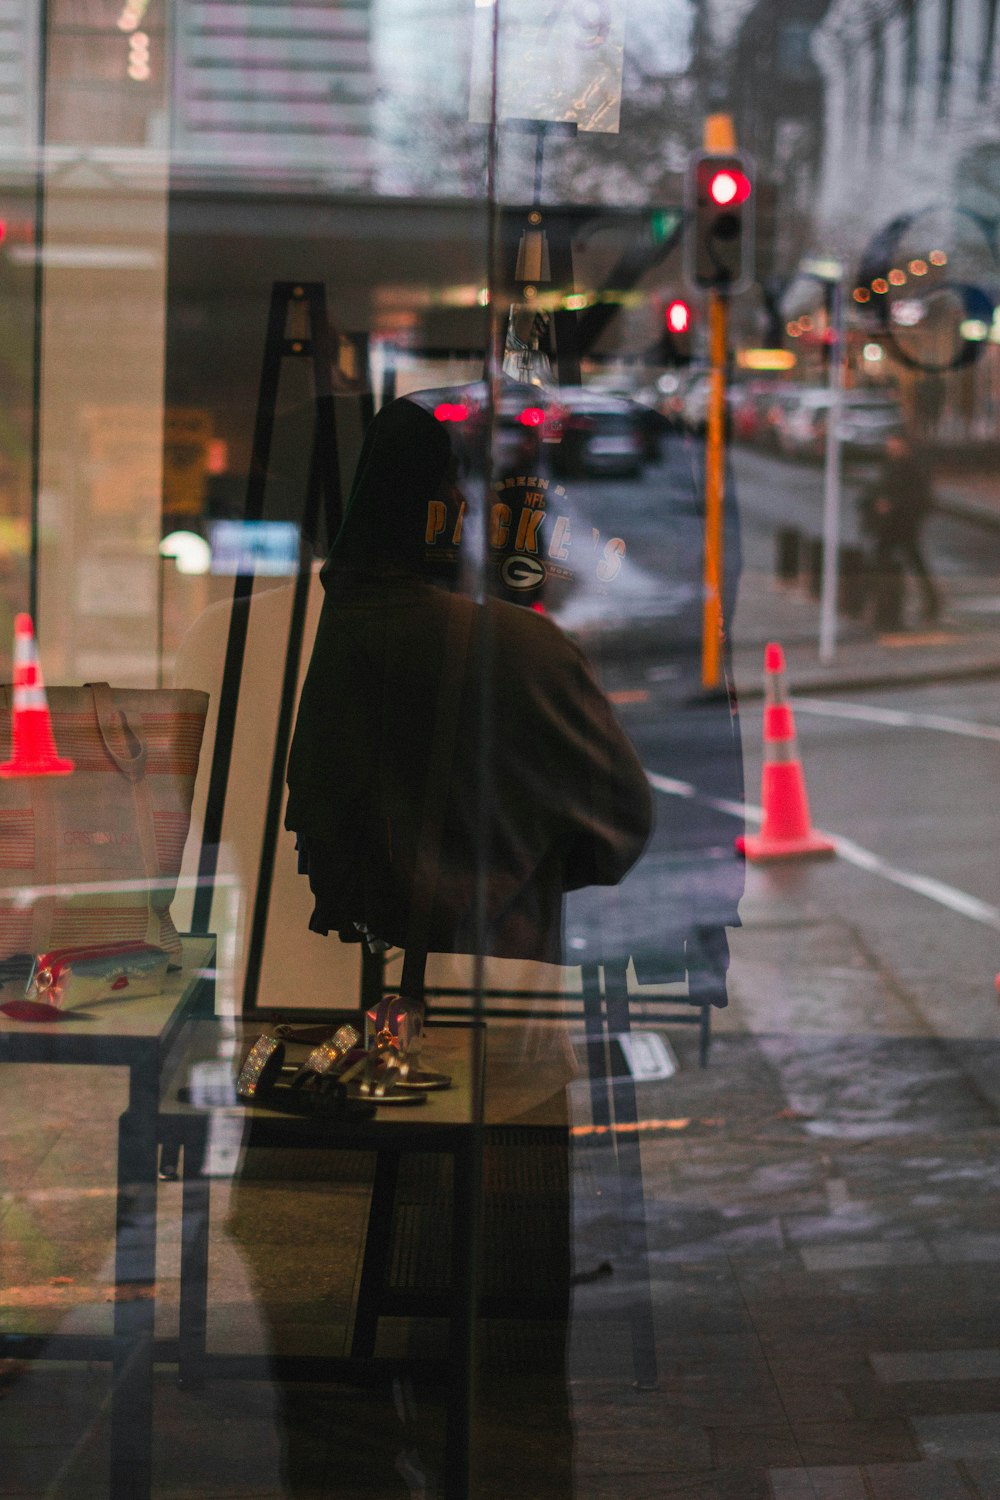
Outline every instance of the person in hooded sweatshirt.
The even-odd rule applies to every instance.
[[[646,775],[581,651],[545,616],[496,599],[478,603],[443,586],[427,537],[428,502],[443,502],[457,520],[460,504],[448,429],[416,403],[402,397],[381,409],[367,431],[343,525],[320,577],[326,594],[298,711],[288,766],[287,828],[294,831],[316,902],[310,927],[356,942],[364,932],[405,950],[416,916],[430,951],[562,962],[562,896],[586,885],[616,885],[638,859],[652,830],[652,798]],[[442,692],[458,695],[456,732],[431,756]],[[439,852],[432,871],[424,867],[429,833]],[[440,784],[428,788],[428,766]]]
[[[344,521],[321,575],[325,596],[296,720],[289,761],[286,827],[296,834],[301,869],[307,873],[315,902],[310,928],[351,942],[370,935],[396,947],[418,942],[432,953],[474,954],[558,965],[561,961],[564,893],[592,884],[616,885],[642,854],[652,828],[652,798],[643,768],[581,651],[547,617],[498,599],[472,600],[445,580],[428,541],[428,504],[442,505],[457,525],[462,505],[448,430],[415,402],[402,398],[380,409],[365,437]],[[533,1344],[532,1367],[515,1378],[486,1362],[479,1371],[477,1472],[483,1497],[521,1492],[571,1496],[573,1437],[565,1365],[571,1277],[567,1080],[573,1070],[544,1058],[548,1027],[527,1022],[514,1030],[517,1050],[504,1055],[504,1033],[490,1039],[486,1073],[521,1068],[530,1100],[533,1071],[552,1080],[546,1102],[503,1117],[508,1125],[549,1125],[549,1133],[525,1132],[538,1146],[486,1136],[486,1174],[498,1181],[519,1181],[515,1157],[547,1147],[547,1194],[529,1213],[539,1239],[527,1271],[549,1295],[547,1362]],[[424,1460],[407,1450],[407,1464],[415,1473]]]

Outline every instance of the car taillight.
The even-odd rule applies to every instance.
[[[457,423],[464,422],[469,416],[469,407],[463,403],[441,403],[434,409],[434,416],[439,422],[446,423],[450,422]]]
[[[519,414],[518,419],[519,423],[527,427],[539,427],[545,422],[545,413],[542,408],[534,407],[526,407]]]

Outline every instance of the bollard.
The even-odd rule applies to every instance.
[[[872,575],[872,590],[874,597],[874,627],[878,632],[893,633],[903,628],[903,614],[905,581],[902,567],[897,563],[889,561],[881,565],[879,572]]]
[[[775,534],[775,577],[778,582],[784,584],[793,584],[797,582],[800,570],[801,532],[795,527],[782,527]]]
[[[807,586],[810,597],[819,601],[822,593],[822,583],[824,552],[823,540],[819,538],[809,538],[806,544],[806,560]]]
[[[864,550],[857,546],[843,545],[839,552],[838,609],[850,619],[858,619],[864,614],[867,592],[866,564]]]

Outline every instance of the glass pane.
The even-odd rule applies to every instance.
[[[995,0],[695,7],[686,0],[335,0],[53,0],[45,7],[0,0],[0,296],[5,314],[0,435],[0,651],[19,701],[0,700],[0,1115],[4,1478],[12,1494],[179,1493],[283,1495],[857,1497],[991,1496],[998,1450],[993,1336],[996,892],[998,255],[997,20]],[[42,710],[26,622],[32,612],[50,698]]]

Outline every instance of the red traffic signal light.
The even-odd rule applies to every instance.
[[[746,157],[735,153],[696,152],[691,156],[687,181],[687,202],[688,220],[685,238],[685,260],[688,277],[694,285],[726,294],[747,287],[752,277],[754,189],[751,164]]]
[[[665,312],[665,319],[668,331],[674,334],[682,334],[690,331],[691,321],[691,313],[690,306],[682,300],[673,300],[668,305]]]
[[[749,197],[751,192],[751,183],[745,173],[738,170],[725,169],[714,172],[709,179],[707,189],[708,195],[715,204],[721,207],[743,204]]]

